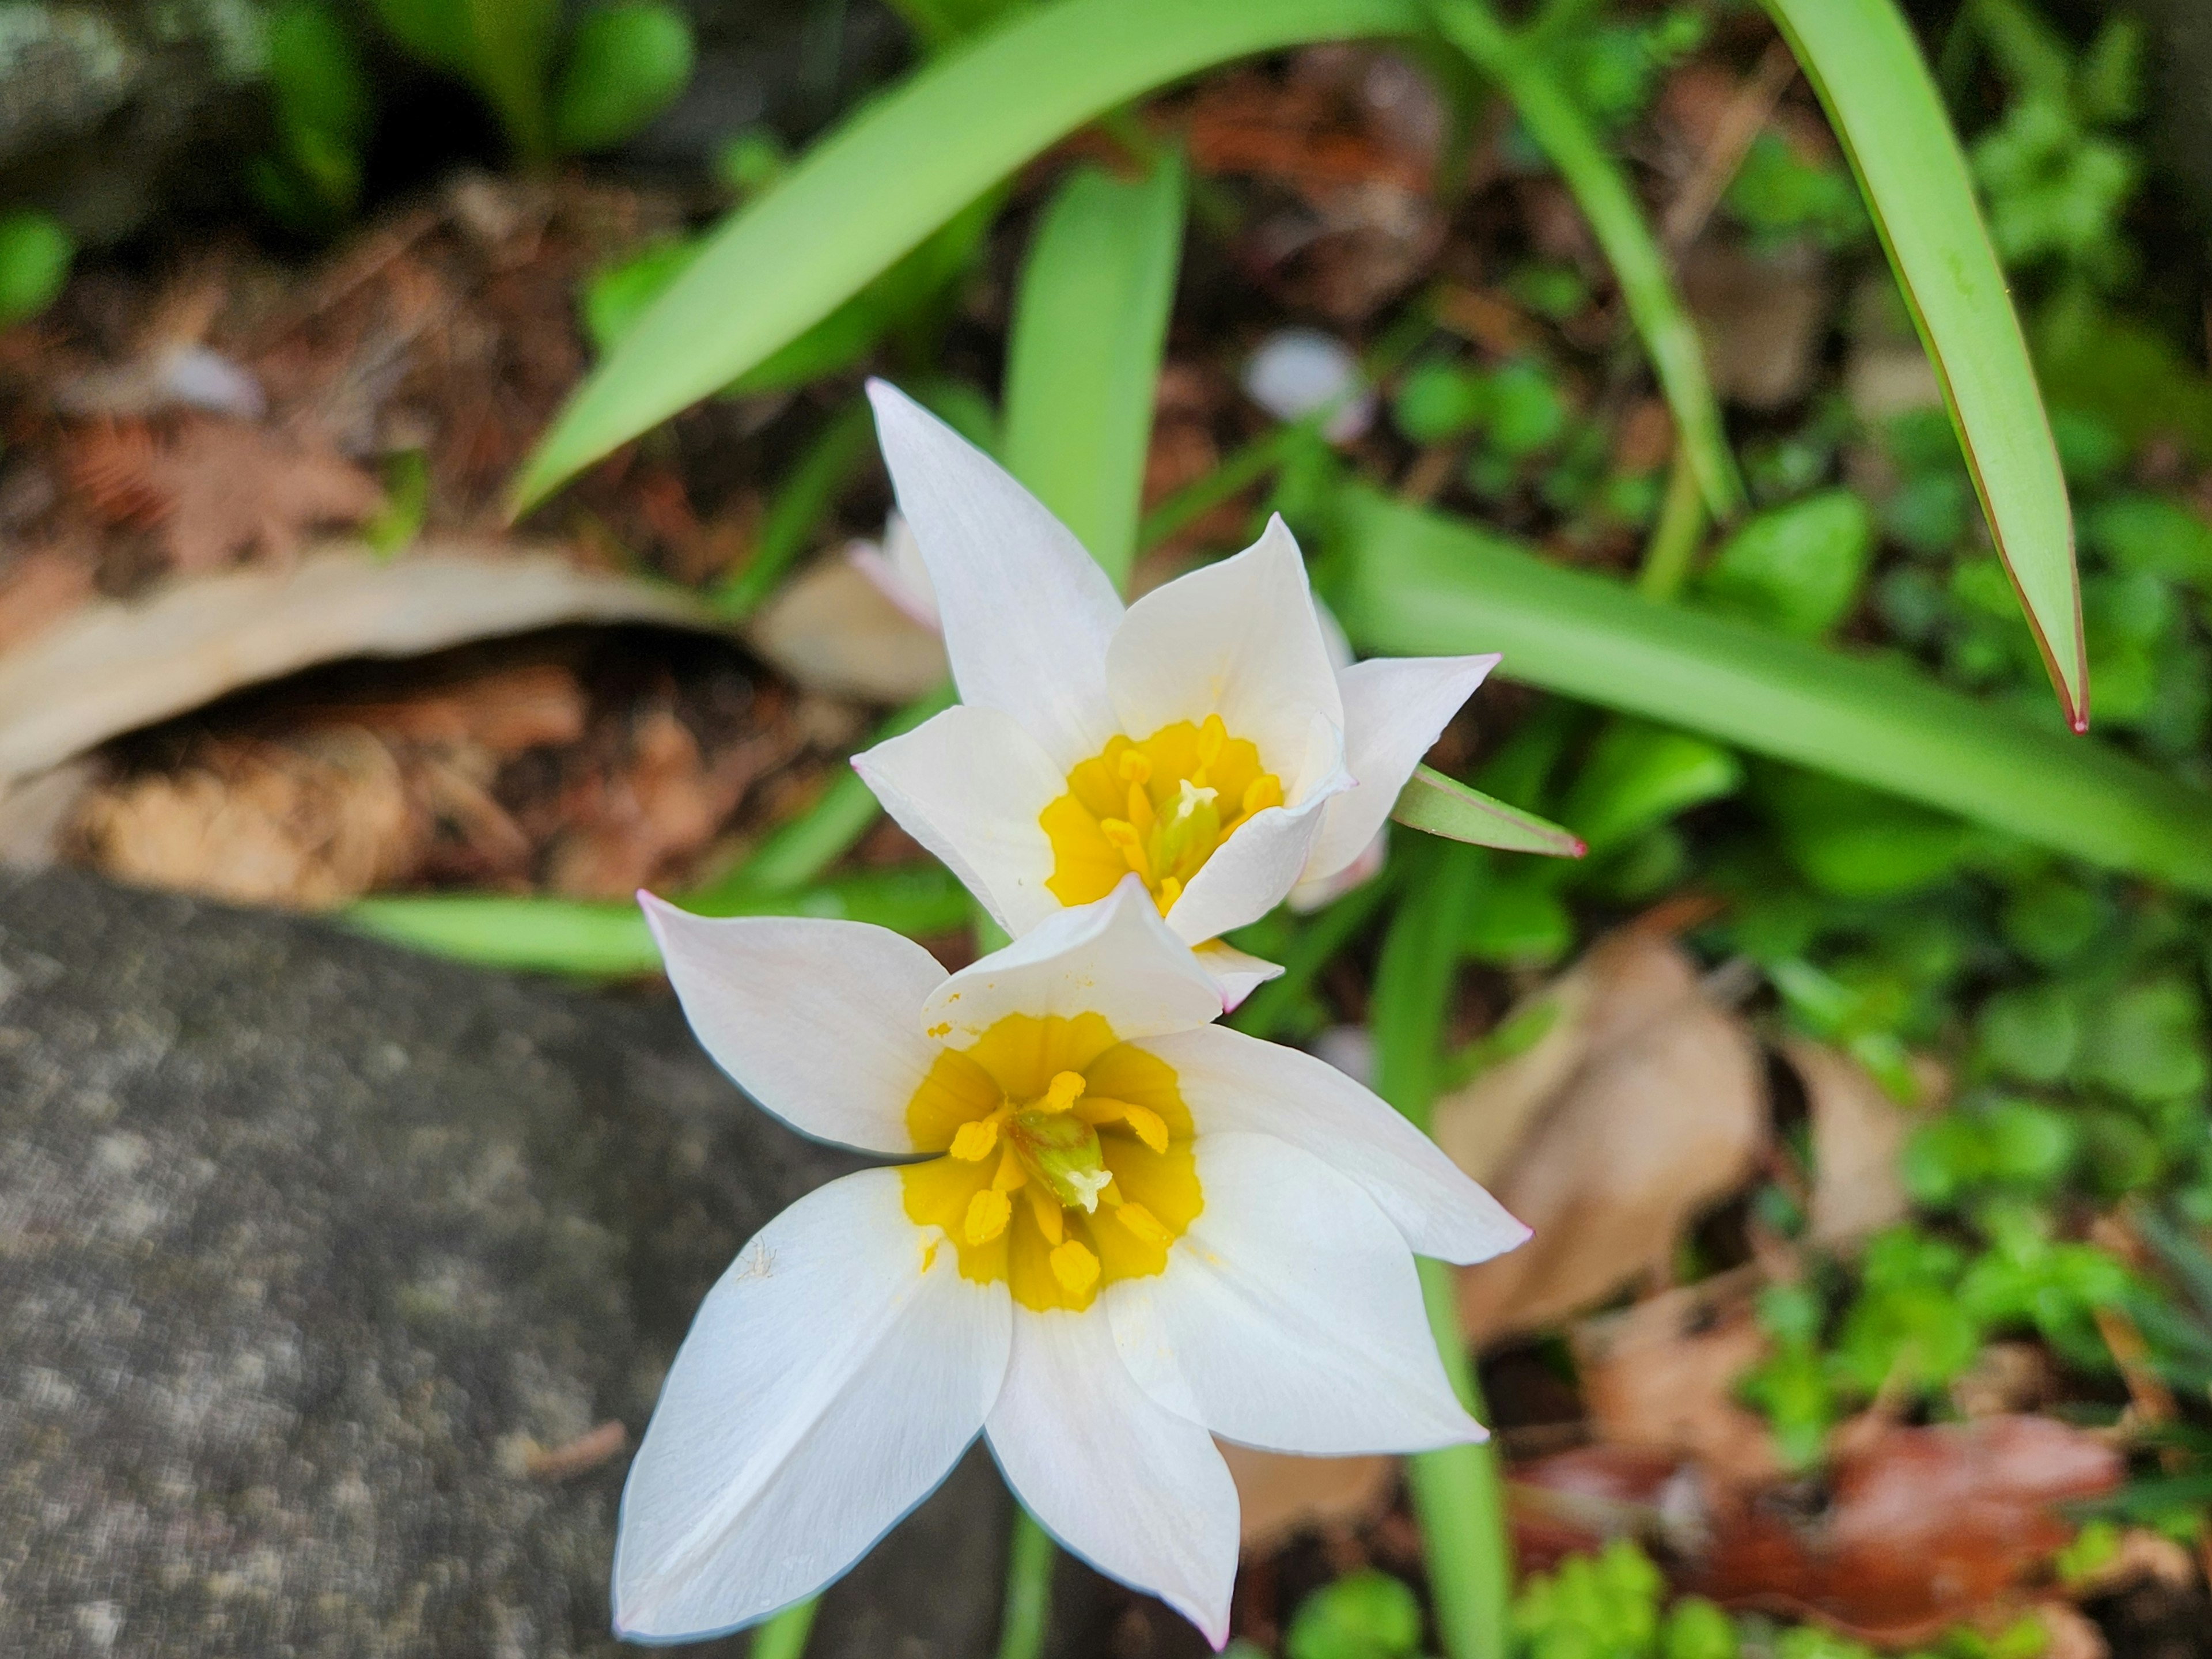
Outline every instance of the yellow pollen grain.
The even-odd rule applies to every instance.
[[[1150,1211],[1133,1202],[1125,1202],[1115,1212],[1116,1218],[1125,1228],[1142,1242],[1153,1246],[1164,1248],[1172,1242],[1173,1235]]]
[[[1079,1241],[1069,1239],[1052,1249],[1048,1257],[1054,1278],[1071,1296],[1083,1296],[1097,1280],[1100,1272],[1099,1258]]]
[[[994,1119],[984,1118],[963,1124],[955,1133],[950,1150],[952,1158],[969,1162],[979,1162],[989,1155],[999,1139],[999,1126]]]
[[[1263,774],[1251,781],[1243,792],[1241,804],[1243,814],[1248,817],[1258,811],[1283,805],[1285,798],[1279,780],[1273,774]]]
[[[1155,1153],[1166,1152],[1170,1137],[1168,1127],[1161,1115],[1147,1108],[1133,1104],[1126,1104],[1123,1109],[1123,1119],[1140,1142]]]
[[[975,1193],[969,1200],[963,1220],[963,1236],[969,1245],[981,1245],[996,1238],[1006,1231],[1012,1217],[1012,1203],[1006,1193],[994,1188],[985,1188]]]
[[[1032,1185],[1028,1190],[1033,1216],[1040,1232],[1048,1245],[1057,1246],[1063,1241],[1065,1235],[1064,1218],[1060,1205],[1048,1194]]]
[[[1039,1109],[1053,1113],[1062,1113],[1071,1109],[1087,1088],[1086,1079],[1082,1074],[1071,1071],[1061,1071],[1054,1076],[1044,1096],[1037,1103]]]

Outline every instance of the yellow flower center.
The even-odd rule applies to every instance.
[[[1177,721],[1137,742],[1117,733],[1099,755],[1080,763],[1068,774],[1068,792],[1046,806],[1039,819],[1054,850],[1055,869],[1045,884],[1065,906],[1078,906],[1103,898],[1133,871],[1143,880],[1164,915],[1218,847],[1255,812],[1285,803],[1280,780],[1262,768],[1254,743],[1230,737],[1218,714],[1209,714],[1201,725]]]
[[[1072,1018],[1009,1015],[994,1023],[970,1049],[943,1051],[908,1106],[907,1121],[918,1148],[941,1155],[902,1169],[906,1212],[917,1224],[939,1227],[957,1250],[962,1274],[974,1281],[1006,1281],[1015,1299],[1032,1310],[1088,1308],[1104,1285],[1164,1270],[1169,1249],[1203,1207],[1191,1146],[1192,1125],[1172,1068],[1149,1053],[1117,1041],[1103,1017],[1088,1013]]]

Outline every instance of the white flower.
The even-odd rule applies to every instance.
[[[1527,1231],[1385,1103],[1316,1059],[1215,1026],[1220,993],[1133,880],[1099,903],[1054,915],[1015,945],[949,977],[923,949],[882,928],[818,919],[702,920],[644,897],[672,981],[703,1046],[766,1108],[812,1137],[916,1161],[832,1181],[766,1225],[708,1294],[670,1373],[627,1481],[613,1575],[617,1631],[644,1640],[703,1636],[738,1627],[823,1588],[935,1486],[980,1431],[1020,1499],[1058,1540],[1109,1574],[1164,1597],[1221,1645],[1238,1544],[1237,1494],[1211,1435],[1292,1453],[1343,1454],[1426,1449],[1482,1437],[1449,1391],[1426,1326],[1411,1252],[1472,1262],[1518,1244]]]
[[[1209,940],[1263,915],[1302,885],[1315,897],[1369,849],[1415,764],[1498,659],[1493,655],[1333,664],[1297,544],[1279,519],[1245,552],[1165,584],[1125,609],[1106,577],[1066,527],[995,464],[890,386],[871,383],[879,432],[900,501],[927,567],[962,705],[854,758],[854,765],[896,820],[957,874],[1015,938],[1064,907],[1097,901],[1133,872],[1145,883],[1175,933],[1205,953],[1233,1001],[1273,968]]]

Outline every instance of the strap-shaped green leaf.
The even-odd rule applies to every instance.
[[[1652,719],[1947,810],[2060,852],[2212,894],[2212,794],[2182,785],[2100,743],[2082,743],[1953,691],[1911,670],[1645,599],[1617,581],[1547,564],[1508,538],[1358,489],[1345,499],[1343,560],[1329,598],[1340,622],[1360,649],[1386,655],[1503,652],[1500,674],[1589,702]]]
[[[1819,95],[1845,149],[1939,382],[1985,515],[2071,726],[2087,730],[2089,690],[2072,520],[2064,480],[2019,321],[1979,212],[1967,167],[1917,46],[1893,0],[1765,0]]]
[[[1495,848],[1557,857],[1582,858],[1587,850],[1583,841],[1567,830],[1462,784],[1423,764],[1408,781],[1391,812],[1397,823],[1441,837]]]
[[[825,315],[991,185],[1082,123],[1147,90],[1225,60],[1309,41],[1419,32],[1421,14],[1412,0],[1059,0],[1022,13],[937,58],[864,108],[806,155],[774,188],[726,222],[572,399],[516,483],[516,502],[526,507],[617,447],[728,383]]]

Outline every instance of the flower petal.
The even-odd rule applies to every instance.
[[[1350,863],[1328,875],[1312,877],[1303,875],[1286,900],[1291,910],[1304,915],[1319,909],[1378,875],[1387,861],[1389,825],[1386,823]]]
[[[922,1012],[925,1027],[954,1048],[966,1048],[1006,1014],[1070,1018],[1087,1012],[1102,1016],[1120,1040],[1194,1029],[1219,1017],[1222,994],[1192,952],[1162,921],[1142,884],[1132,875],[1103,900],[1055,912],[1011,945],[954,974],[930,997]]]
[[[1338,728],[1343,720],[1340,695],[1296,541],[1278,515],[1252,547],[1234,556],[1181,576],[1136,600],[1114,634],[1107,653],[1107,681],[1121,731],[1138,739],[1179,720],[1200,723],[1207,714],[1218,712],[1231,735],[1255,742],[1265,769],[1279,775],[1289,800],[1297,802],[1322,775],[1306,773],[1308,734],[1316,715]]]
[[[1426,1320],[1413,1258],[1398,1231],[1359,1187],[1313,1156],[1268,1134],[1200,1133],[1194,1146],[1206,1206],[1170,1254],[1164,1273],[1119,1281],[1105,1296],[1118,1346],[1137,1381],[1170,1410],[1189,1404],[1207,1430],[1243,1444],[1302,1455],[1334,1455],[1428,1449],[1486,1437],[1453,1395]]]
[[[1212,1439],[1196,1423],[1164,1409],[1139,1388],[1118,1355],[1109,1320],[1097,1308],[1085,1312],[1018,1310],[1005,1386],[985,1427],[989,1444],[1010,1486],[1038,1522],[1065,1547],[1109,1577],[1158,1596],[1193,1621],[1218,1650],[1225,1642],[1238,1544],[1238,1504],[1233,1480]]]
[[[936,1059],[937,1048],[922,1036],[919,1013],[946,975],[927,951],[888,929],[856,922],[811,918],[704,918],[641,892],[639,897],[691,1029],[715,1062],[763,1107],[806,1135],[839,1145],[895,1155],[915,1150],[906,1124],[906,1107]]]
[[[1221,991],[1225,1012],[1232,1012],[1257,987],[1284,974],[1284,967],[1241,951],[1216,938],[1194,947],[1195,955]]]
[[[1073,535],[1002,468],[896,388],[872,380],[867,386],[900,507],[913,530],[930,575],[955,680],[965,702],[1001,708],[1030,731],[1062,771],[1102,750],[1116,728],[1106,689],[1107,644],[1123,612],[1113,585]]]
[[[1323,827],[1327,805],[1352,784],[1349,775],[1338,767],[1290,806],[1263,809],[1237,825],[1194,876],[1168,914],[1169,924],[1178,936],[1195,944],[1260,919],[1288,895],[1310,862],[1312,845]],[[1334,745],[1334,729],[1322,726],[1317,715],[1313,744]]]
[[[1062,907],[1045,884],[1054,872],[1054,852],[1039,819],[1047,805],[1066,791],[1066,780],[1020,724],[997,708],[962,704],[941,713],[918,727],[854,757],[852,765],[897,823],[951,870],[1009,933],[1018,935]]]
[[[784,1211],[748,1244],[705,1299],[671,1370],[625,1486],[612,1578],[616,1629],[623,1637],[660,1640],[704,1638],[756,1620],[836,1579],[942,1480],[990,1413],[1008,1365],[1012,1304],[1003,1285],[976,1284],[904,1213],[899,1171],[875,1169],[832,1182]]]
[[[1352,665],[1338,676],[1342,696],[1345,767],[1358,786],[1331,803],[1302,878],[1309,881],[1328,877],[1354,862],[1388,820],[1401,791],[1441,731],[1501,659],[1494,654],[1451,658],[1376,659]]]
[[[1524,1243],[1530,1231],[1395,1110],[1362,1085],[1311,1055],[1218,1026],[1150,1039],[1143,1046],[1172,1066],[1200,1135],[1243,1131],[1270,1134],[1307,1152],[1364,1188],[1417,1253],[1462,1265],[1486,1260]]]

